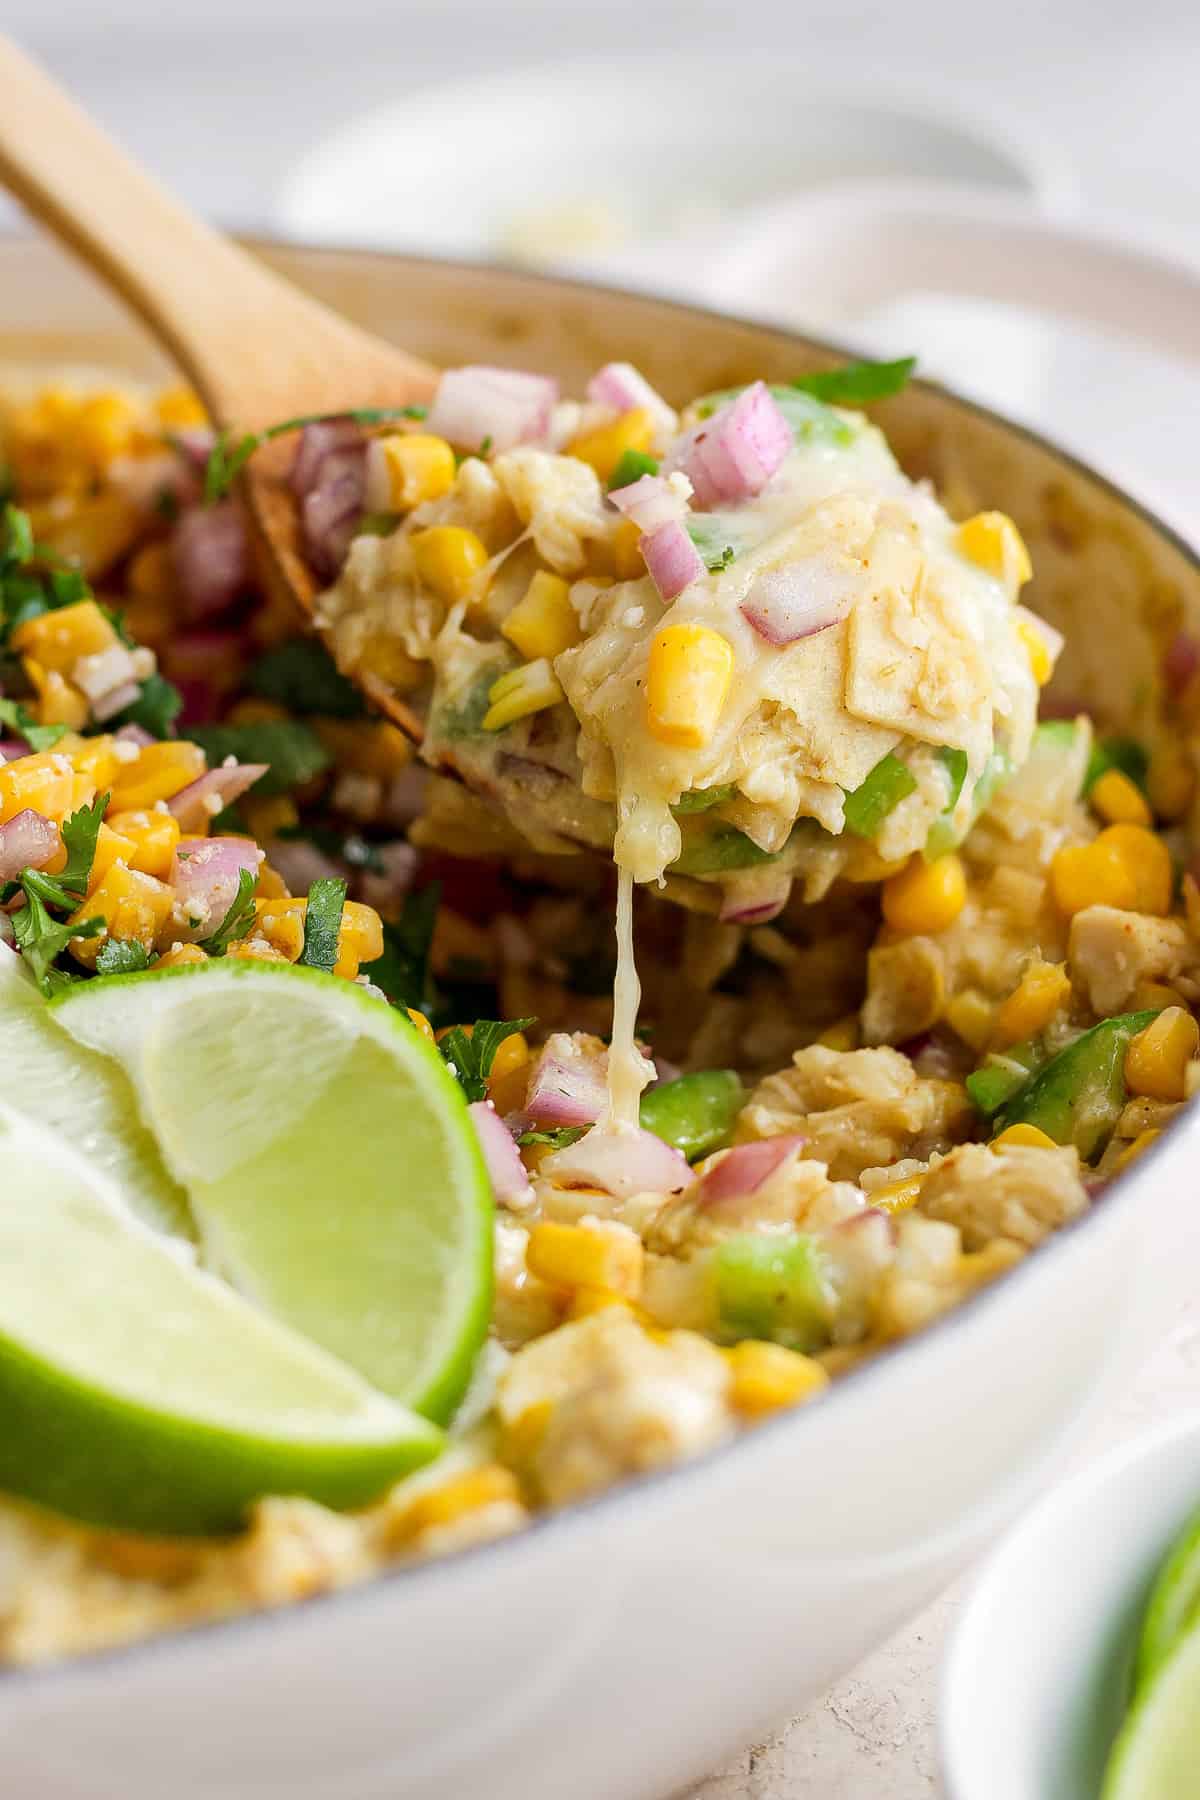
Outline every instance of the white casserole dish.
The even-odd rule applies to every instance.
[[[822,1688],[928,1598],[1038,1487],[1170,1321],[1200,1254],[1200,1116],[1184,1119],[1076,1224],[940,1324],[845,1378],[828,1397],[708,1457],[536,1524],[522,1536],[275,1614],[203,1629],[51,1670],[0,1675],[0,1776],[6,1793],[43,1800],[195,1800],[220,1793],[242,1800],[648,1800],[674,1791]],[[1180,542],[1099,479],[1036,439],[932,388],[915,387],[879,413],[903,460],[1013,512],[1044,571],[1034,603],[1076,628],[1063,682],[1125,725],[1139,667],[1153,667],[1152,635],[1184,611],[1200,621],[1200,565]],[[487,358],[554,370],[569,384],[609,355],[629,356],[669,393],[721,386],[750,374],[796,373],[829,352],[795,337],[638,296],[607,295],[542,278],[386,256],[287,248],[270,259],[348,312],[440,362]],[[139,338],[92,286],[40,244],[0,243],[0,358],[90,362],[147,374],[156,366]]]

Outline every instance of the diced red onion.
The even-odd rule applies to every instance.
[[[82,690],[94,709],[117,687],[127,685],[135,680],[136,670],[132,652],[124,645],[117,643],[99,652],[78,657],[71,670],[71,680]]]
[[[787,1134],[750,1143],[734,1146],[705,1172],[697,1186],[696,1197],[699,1206],[710,1207],[757,1192],[788,1159],[800,1152],[807,1140],[801,1135]]]
[[[689,510],[687,500],[662,476],[644,475],[637,480],[610,493],[608,497],[615,508],[634,523],[643,535],[651,534],[666,525],[683,523]]]
[[[270,858],[272,866],[280,875],[292,894],[306,894],[316,880],[331,878],[345,878],[346,872],[344,866],[325,855],[308,838],[276,839],[271,841]]]
[[[162,650],[160,659],[163,671],[178,688],[183,698],[182,720],[189,724],[209,722],[217,716],[227,695],[238,685],[250,653],[246,640],[240,632],[224,629],[200,629],[177,634]]]
[[[202,497],[202,463],[198,466],[182,448],[154,455],[119,458],[109,465],[108,478],[114,487],[142,511],[149,514],[162,511],[164,503],[175,510],[195,506]]]
[[[314,567],[324,576],[333,577],[340,568],[364,507],[366,491],[366,451],[360,448],[328,454],[322,463],[320,482],[305,495],[301,505],[302,525],[306,551]]]
[[[550,1154],[540,1166],[540,1171],[559,1184],[593,1186],[620,1199],[642,1193],[673,1193],[681,1191],[692,1178],[686,1158],[656,1135],[641,1128],[629,1133],[594,1128],[575,1144]]]
[[[747,621],[764,640],[780,648],[818,633],[837,623],[847,613],[860,584],[853,570],[840,567],[819,555],[804,560],[767,570],[756,577],[739,609]]]
[[[881,1245],[890,1246],[894,1244],[898,1235],[895,1218],[881,1207],[868,1206],[840,1221],[835,1228],[838,1234],[855,1240],[874,1239]]]
[[[170,432],[171,446],[191,469],[198,475],[203,476],[216,441],[216,435],[212,428],[207,426],[191,426]]]
[[[213,768],[180,790],[169,802],[169,811],[178,820],[182,834],[202,833],[215,815],[233,803],[267,772],[268,764],[234,764]]]
[[[414,762],[409,764],[396,775],[386,790],[381,817],[388,825],[404,828],[425,811],[430,770]]]
[[[720,912],[721,921],[745,926],[760,925],[774,919],[784,908],[791,892],[792,878],[789,872],[770,866],[745,876],[730,879],[723,890]]]
[[[190,622],[204,621],[226,610],[248,584],[251,572],[248,542],[242,517],[235,501],[227,498],[211,506],[197,508],[183,514],[175,525],[171,542],[174,565],[179,587],[182,615]]]
[[[570,1036],[559,1032],[550,1037],[537,1058],[530,1077],[524,1112],[531,1124],[549,1127],[591,1125],[598,1119],[607,1099],[607,1053],[594,1054],[584,1049]]]
[[[16,877],[24,867],[41,868],[55,856],[61,846],[60,834],[55,824],[32,809],[22,809],[0,827],[0,882],[6,882]]]
[[[471,1103],[468,1108],[477,1133],[496,1199],[500,1203],[518,1203],[532,1199],[531,1184],[515,1141],[489,1099]]]
[[[358,449],[365,453],[366,438],[361,428],[349,417],[308,424],[301,432],[289,478],[293,493],[301,500],[322,482],[326,459],[332,455]]]
[[[641,540],[640,548],[648,570],[661,597],[665,600],[671,600],[704,574],[704,564],[683,525],[677,521],[663,525]]]
[[[1044,690],[1038,706],[1038,717],[1040,721],[1059,720],[1075,721],[1081,713],[1088,713],[1088,703],[1076,695],[1058,695],[1048,690]]]
[[[98,699],[92,702],[91,709],[93,716],[97,722],[102,722],[114,716],[136,702],[141,696],[141,687],[137,681],[130,681],[109,690]]]
[[[29,754],[29,745],[23,740],[5,739],[0,741],[0,762],[17,759]]]
[[[696,505],[702,508],[749,499],[760,492],[782,463],[793,446],[793,431],[763,381],[755,382],[695,429],[672,455],[672,465],[682,467],[693,484]]]
[[[461,448],[480,451],[486,443],[491,451],[500,452],[546,436],[559,392],[557,382],[546,376],[477,364],[444,372],[427,418],[427,429]]]
[[[376,854],[383,865],[381,871],[363,870],[359,884],[361,899],[377,909],[388,909],[407,894],[417,870],[420,855],[414,846],[402,841],[396,841],[379,847]]]
[[[672,435],[677,427],[677,416],[674,411],[635,367],[627,362],[615,362],[604,365],[589,381],[586,391],[588,399],[598,404],[610,407],[620,414],[636,408],[645,409],[653,415],[657,430],[664,435]]]
[[[116,741],[130,743],[140,747],[144,747],[157,741],[152,734],[139,724],[133,723],[127,723],[119,728],[115,734]]]
[[[1188,631],[1178,631],[1164,654],[1162,668],[1164,683],[1172,697],[1178,698],[1200,668],[1200,641]]]
[[[172,918],[168,929],[183,942],[206,937],[221,923],[237,893],[239,874],[244,868],[257,875],[260,864],[260,851],[250,839],[238,837],[217,837],[182,842],[175,851],[168,882],[179,898],[181,918]]]

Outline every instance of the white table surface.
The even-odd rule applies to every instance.
[[[163,6],[160,0],[6,0],[3,23],[51,65],[126,144],[196,206],[233,225],[270,228],[279,186],[298,155],[344,120],[429,82],[588,50],[771,46],[796,59],[799,94],[808,68],[888,73],[899,101],[929,78],[955,91],[966,113],[976,101],[1035,134],[1066,161],[1084,206],[1132,214],[1179,243],[1200,244],[1200,12],[1193,0],[1144,0],[1133,8],[1108,0],[1021,0],[1001,12],[970,0],[913,0],[901,9],[877,0],[739,0],[609,0],[595,9],[569,0],[413,0],[387,6],[362,0],[209,0],[200,8]],[[936,1719],[938,1661],[967,1584],[961,1583],[792,1723],[778,1739],[748,1751],[690,1792],[689,1800],[924,1800],[939,1794]],[[1092,1453],[1200,1401],[1200,1302],[1147,1365],[1092,1447]],[[614,130],[635,130],[614,100]],[[732,94],[705,103],[737,104]]]

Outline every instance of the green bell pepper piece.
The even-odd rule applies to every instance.
[[[1086,796],[1102,775],[1115,768],[1123,773],[1141,789],[1145,789],[1149,760],[1146,750],[1132,738],[1110,737],[1099,741],[1092,749],[1084,779],[1083,791]]]
[[[704,812],[725,804],[736,794],[736,784],[730,783],[690,790],[682,794],[672,807],[672,811],[677,815],[686,815]]]
[[[775,1235],[746,1233],[730,1237],[721,1244],[714,1256],[719,1325],[723,1336],[735,1340],[750,1338],[772,1340],[802,1351],[811,1351],[828,1340],[833,1302],[832,1285],[826,1261],[816,1239],[804,1234]]]
[[[671,867],[674,872],[687,875],[710,875],[757,866],[777,861],[777,854],[764,851],[745,834],[730,825],[712,829],[686,843],[680,856]]]
[[[996,1134],[1021,1122],[1038,1127],[1059,1144],[1075,1144],[1083,1161],[1091,1162],[1099,1155],[1114,1127],[1127,1098],[1124,1070],[1125,1055],[1130,1039],[1157,1018],[1157,1008],[1107,1019],[1089,1029],[1036,1071],[997,1112],[994,1122]]]
[[[873,838],[888,815],[901,801],[916,790],[917,782],[908,766],[894,754],[888,753],[873,768],[858,788],[846,794],[844,805],[845,829],[862,838]]]
[[[709,1070],[687,1074],[663,1083],[643,1095],[640,1107],[640,1124],[685,1155],[690,1162],[711,1153],[726,1142],[746,1096],[740,1077],[732,1070]]]

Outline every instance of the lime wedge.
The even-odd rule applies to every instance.
[[[80,1046],[72,1050],[52,1021],[46,1002],[20,956],[0,942],[0,1064],[4,1102],[64,1138],[82,1152],[98,1175],[110,1178],[131,1207],[148,1224],[191,1236],[185,1193],[167,1173],[155,1143],[140,1119],[134,1092],[123,1072],[112,1062]]]
[[[106,1177],[52,1134],[6,1107],[0,1107],[0,1486],[72,1516],[99,1524],[157,1532],[208,1533],[236,1528],[250,1502],[263,1494],[304,1494],[333,1506],[361,1505],[438,1451],[442,1436],[435,1427],[372,1390],[357,1374],[238,1297],[226,1284],[195,1268],[188,1251],[141,1224]]]
[[[1196,1517],[1177,1541],[1156,1579],[1148,1604],[1137,1654],[1134,1679],[1135,1694],[1142,1691],[1168,1657],[1185,1631],[1200,1618],[1200,1516]]]
[[[1200,1778],[1200,1627],[1194,1627],[1181,1638],[1133,1706],[1112,1750],[1100,1800],[1195,1800]]]
[[[490,1315],[492,1206],[489,1181],[463,1095],[437,1053],[398,1012],[352,983],[310,970],[238,960],[82,983],[51,1004],[50,1015],[82,1045],[105,1052],[123,1065],[171,1174],[186,1188],[206,1264],[270,1313],[345,1362],[385,1393],[439,1422],[449,1418],[466,1388]]]

